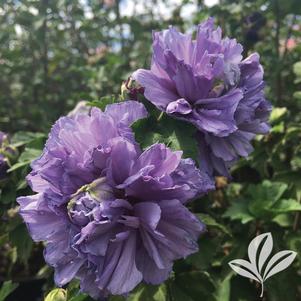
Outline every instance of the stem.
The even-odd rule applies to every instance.
[[[300,217],[300,212],[296,212],[295,214],[293,226],[293,231],[297,231],[298,229]]]
[[[173,301],[172,292],[170,285],[170,282],[168,281],[166,282],[167,290],[167,298],[168,296],[167,300],[169,301]]]
[[[162,111],[157,119],[158,122],[161,120],[164,114],[164,112]]]
[[[296,232],[298,229],[300,221],[300,212],[296,212],[294,217],[293,230],[294,231]],[[301,198],[299,193],[297,191],[297,199],[300,204],[301,202]]]
[[[264,289],[264,282],[261,282],[261,293],[260,297],[262,298],[263,297]]]

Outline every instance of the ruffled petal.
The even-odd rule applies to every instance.
[[[147,117],[148,114],[143,104],[136,101],[127,101],[118,103],[115,104],[107,105],[105,111],[105,113],[112,117],[116,123],[120,122],[125,124],[125,125],[129,126],[136,121],[143,118]]]

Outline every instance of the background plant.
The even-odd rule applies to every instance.
[[[59,116],[67,113],[80,100],[85,99],[99,106],[114,100],[110,97],[101,98],[106,95],[119,94],[121,84],[135,69],[148,66],[150,60],[151,30],[164,28],[171,23],[183,30],[188,30],[208,16],[214,16],[216,21],[228,36],[236,37],[244,46],[245,56],[250,52],[258,51],[265,69],[266,95],[275,107],[271,117],[272,131],[267,137],[258,137],[254,145],[256,150],[248,160],[242,160],[232,169],[233,180],[229,183],[223,178],[216,178],[218,190],[201,200],[193,203],[191,209],[207,224],[208,232],[199,239],[200,252],[176,263],[173,275],[166,283],[158,287],[141,285],[126,299],[130,301],[144,300],[169,301],[214,300],[218,301],[257,300],[260,293],[260,287],[253,281],[234,275],[227,263],[236,258],[246,258],[248,244],[255,235],[267,232],[273,233],[275,252],[286,249],[298,252],[297,258],[289,269],[266,281],[264,300],[300,300],[301,238],[300,222],[301,200],[301,125],[301,91],[301,32],[301,8],[299,0],[236,0],[221,0],[219,5],[208,7],[202,1],[162,1],[156,0],[132,1],[79,1],[57,0],[28,1],[2,0],[0,4],[0,130],[11,133],[11,146],[18,150],[18,157],[12,161],[7,177],[1,184],[0,209],[1,220],[0,227],[0,300],[21,300],[25,294],[31,300],[51,300],[86,301],[90,300],[86,295],[78,294],[78,287],[76,282],[61,290],[54,288],[51,269],[45,266],[42,254],[42,246],[33,244],[17,213],[16,196],[31,193],[24,179],[29,170],[29,163],[39,155],[51,125]],[[146,119],[133,126],[137,139],[143,146],[155,141],[163,141],[175,149],[183,148],[186,156],[196,156],[189,139],[189,128],[178,127],[165,117],[157,121],[158,113],[151,107],[153,120]],[[126,15],[129,3],[136,3],[136,8]],[[110,300],[126,300],[122,296]],[[166,9],[160,8],[163,2]]]

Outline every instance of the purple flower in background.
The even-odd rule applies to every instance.
[[[198,170],[191,159],[181,159],[182,152],[174,152],[162,144],[155,144],[142,152],[134,140],[133,134],[129,126],[138,119],[147,116],[143,104],[133,101],[121,103],[107,106],[105,113],[94,107],[89,114],[78,114],[72,117],[61,117],[53,127],[41,157],[32,163],[32,171],[27,179],[32,188],[38,194],[19,198],[20,212],[34,241],[46,241],[45,259],[55,270],[55,281],[60,287],[74,278],[79,278],[81,290],[96,298],[101,298],[111,294],[125,294],[133,289],[142,280],[156,285],[167,278],[172,268],[173,261],[198,251],[197,238],[204,229],[204,225],[185,207],[185,203],[213,189],[214,185],[207,175]]]
[[[242,61],[242,47],[235,39],[223,38],[220,27],[215,30],[212,17],[198,26],[196,40],[192,40],[191,35],[178,32],[175,28],[171,27],[167,30],[153,33],[153,54],[151,70],[138,69],[132,76],[145,89],[144,96],[158,108],[169,115],[193,124],[198,130],[197,139],[200,146],[201,168],[209,173],[229,176],[228,169],[240,156],[245,157],[253,150],[250,142],[256,134],[266,134],[269,130],[268,120],[271,106],[264,96],[263,69],[259,62],[259,54],[253,54]]]

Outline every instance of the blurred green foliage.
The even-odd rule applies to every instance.
[[[301,195],[301,21],[301,6],[299,0],[220,0],[219,4],[209,8],[201,1],[184,1],[177,5],[171,5],[176,1],[143,0],[139,1],[113,0],[52,0],[0,0],[0,130],[11,133],[11,146],[18,151],[18,155],[10,160],[7,178],[0,183],[0,283],[0,300],[15,301],[23,300],[24,294],[32,301],[86,301],[91,300],[88,296],[78,293],[78,282],[73,282],[63,289],[54,288],[52,270],[45,265],[42,255],[43,246],[32,242],[18,214],[15,200],[17,196],[31,193],[24,176],[30,171],[29,163],[39,156],[51,124],[61,115],[66,114],[82,98],[99,107],[117,100],[109,95],[120,93],[121,84],[135,69],[148,66],[150,62],[151,30],[157,30],[172,24],[183,30],[188,30],[208,16],[212,15],[227,35],[234,37],[244,45],[244,55],[257,50],[265,69],[266,96],[274,105],[271,121],[271,133],[265,137],[257,137],[251,157],[238,163],[232,170],[233,180],[229,183],[223,178],[217,178],[217,190],[208,196],[194,202],[190,209],[207,224],[208,231],[199,239],[200,251],[184,260],[176,262],[171,279],[159,286],[140,285],[127,297],[112,297],[109,301],[248,301],[259,300],[260,289],[254,282],[236,275],[228,266],[228,262],[237,258],[246,258],[248,244],[258,233],[271,232],[274,238],[274,251],[289,249],[298,252],[297,258],[290,268],[267,281],[263,301],[301,301],[301,231],[300,227]],[[153,110],[153,120],[147,119],[139,121],[133,126],[138,141],[144,146],[158,140],[175,149],[183,149],[185,157],[195,157],[195,150],[190,137],[193,129],[184,127]],[[136,8],[127,16],[128,2],[136,4]],[[167,14],[157,8],[159,2],[165,2]]]

